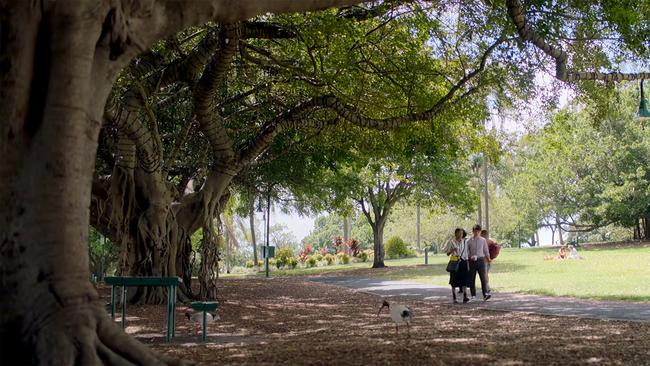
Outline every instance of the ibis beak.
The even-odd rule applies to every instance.
[[[377,317],[379,315],[385,306],[386,305],[382,305],[379,310],[377,314]]]

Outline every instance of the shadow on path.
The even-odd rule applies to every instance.
[[[616,301],[591,300],[562,297],[554,297],[513,293],[493,293],[493,298],[487,302],[479,301],[470,302],[469,306],[498,311],[513,311],[558,316],[569,316],[594,319],[650,322],[650,303],[640,303]],[[447,287],[415,283],[404,281],[394,281],[377,279],[350,277],[335,277],[314,277],[306,279],[309,281],[340,286],[384,297],[398,296],[439,303],[451,303],[451,289]]]

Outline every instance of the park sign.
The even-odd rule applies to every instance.
[[[644,119],[649,118],[650,118],[650,110],[648,110],[648,103],[644,96],[644,92],[643,85],[644,80],[641,80],[640,85],[640,96],[639,109],[638,113],[639,117]]]
[[[275,254],[275,246],[261,246],[261,257],[264,258],[273,258]]]

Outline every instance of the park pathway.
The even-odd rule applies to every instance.
[[[650,322],[650,303],[643,303],[616,301],[605,301],[581,299],[562,297],[554,297],[513,293],[493,293],[492,299],[486,302],[480,300],[468,303],[469,306],[498,311],[513,311],[558,316],[569,316],[594,319]],[[349,288],[383,297],[399,296],[404,297],[410,297],[426,301],[451,304],[450,288],[440,286],[402,281],[351,277],[324,276],[322,277],[310,277],[307,281],[329,284]]]

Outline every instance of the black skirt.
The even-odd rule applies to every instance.
[[[470,282],[469,265],[467,260],[461,259],[460,261],[458,270],[455,272],[450,272],[450,277],[449,284],[453,287],[464,287],[462,286],[468,287],[470,286]]]

